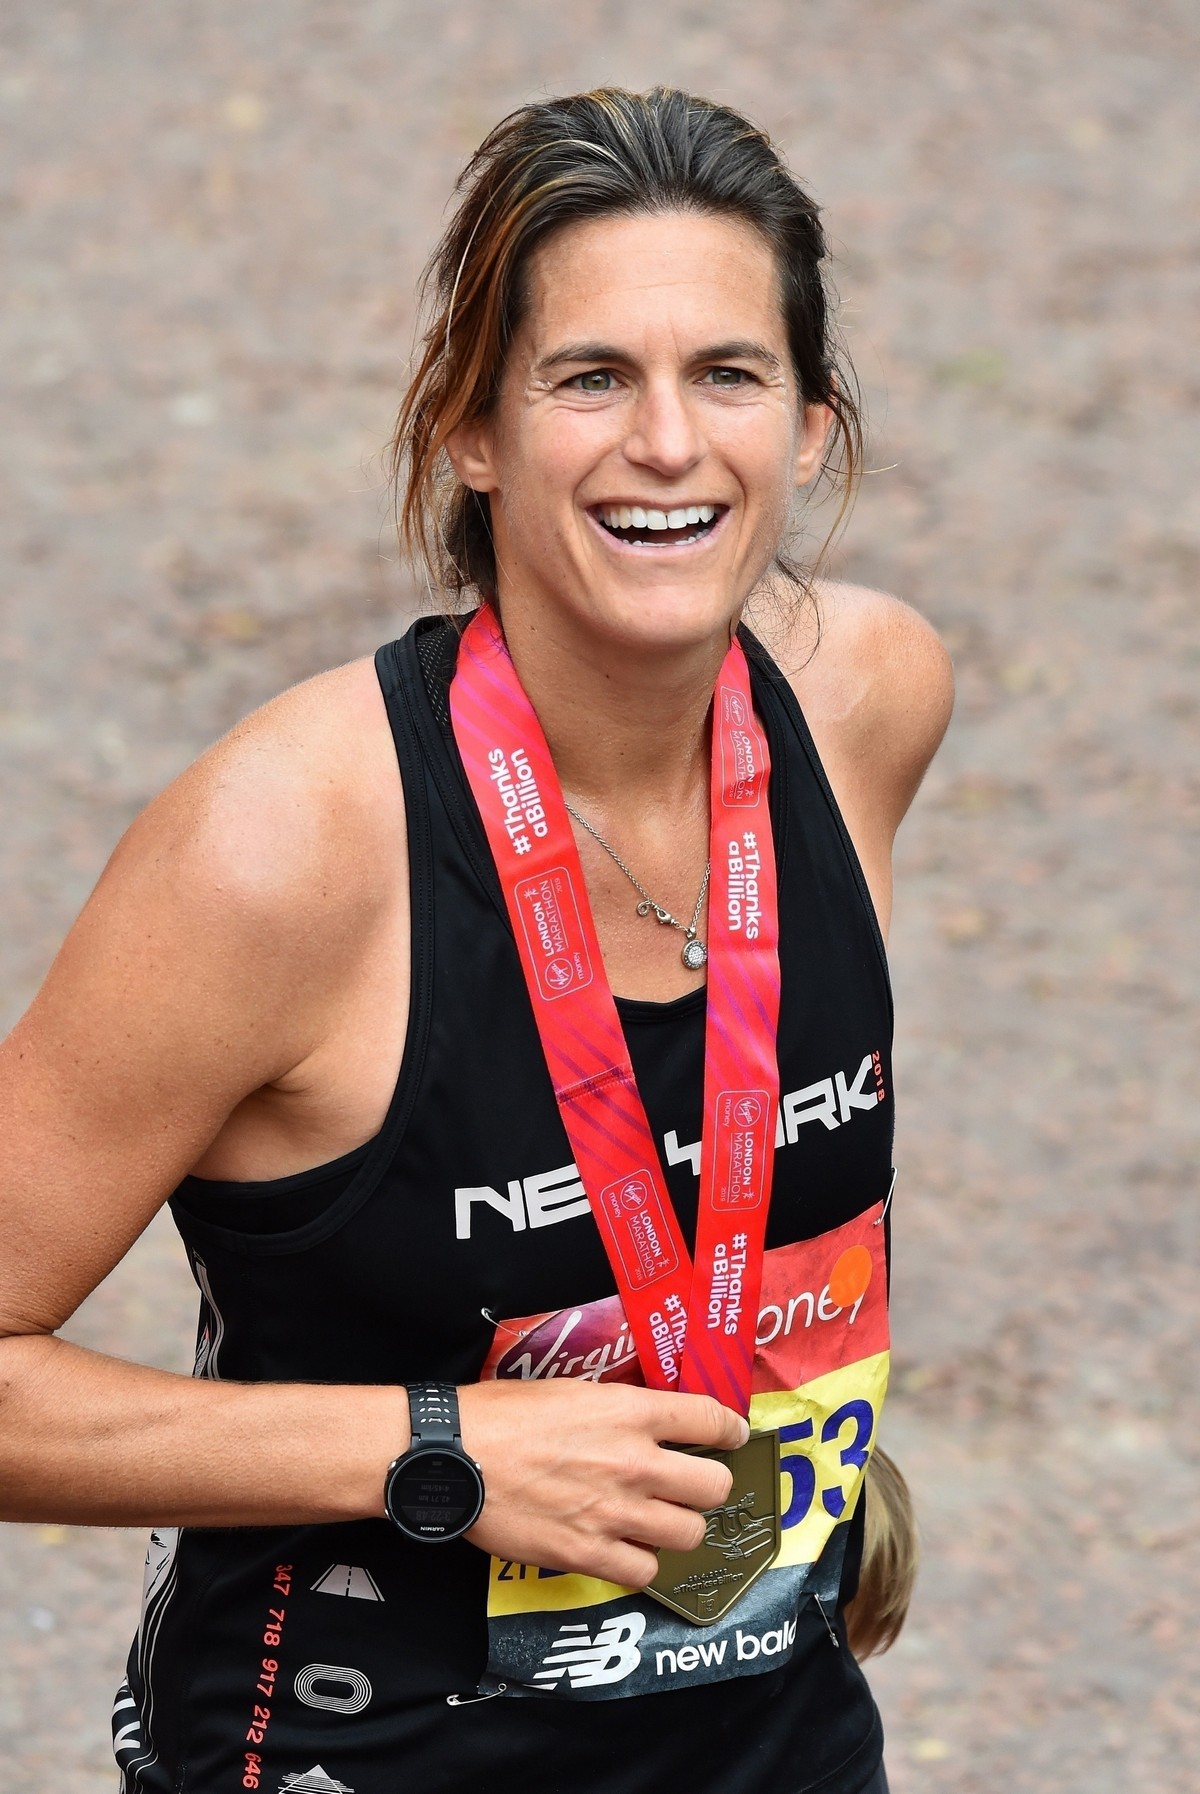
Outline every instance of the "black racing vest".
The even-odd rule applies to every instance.
[[[646,1794],[676,1785],[694,1794],[857,1794],[877,1768],[883,1747],[876,1708],[835,1616],[838,1645],[812,1603],[801,1606],[791,1661],[763,1675],[591,1704],[558,1698],[475,1698],[487,1655],[487,1556],[465,1541],[433,1547],[409,1543],[383,1519],[314,1527],[159,1530],[151,1536],[142,1619],[113,1719],[124,1794],[211,1794],[256,1785],[265,1794],[460,1794],[483,1787],[491,1794]],[[408,818],[412,921],[411,1012],[399,1079],[381,1132],[360,1148],[311,1171],[256,1184],[186,1178],[170,1201],[201,1295],[196,1373],[211,1378],[381,1384],[478,1379],[498,1317],[533,1314],[613,1294],[613,1278],[592,1216],[568,1195],[572,1156],[553,1095],[498,882],[450,729],[447,695],[459,636],[444,620],[424,619],[375,657],[402,774]],[[763,649],[743,634],[772,760],[771,804],[778,864],[782,987],[779,1051],[785,1138],[776,1158],[767,1248],[833,1230],[888,1194],[892,1145],[891,1002],[883,946],[861,871],[794,695]],[[622,1025],[685,1238],[695,1237],[703,1080],[704,993],[662,1003],[617,999]],[[852,1595],[860,1556],[861,1502],[842,1578],[842,1603]],[[885,1094],[872,1106],[861,1094],[877,1053]]]

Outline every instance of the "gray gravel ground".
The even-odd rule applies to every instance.
[[[397,634],[413,594],[393,560],[378,458],[411,342],[412,290],[454,172],[488,125],[522,97],[606,81],[680,83],[741,105],[771,127],[823,202],[839,248],[845,324],[874,416],[872,469],[842,554],[843,573],[902,593],[943,629],[960,668],[958,719],[901,838],[894,954],[901,1118],[895,1288],[896,1378],[886,1434],[919,1494],[927,1558],[905,1638],[876,1668],[895,1794],[1184,1794],[1197,1786],[1195,1267],[1197,1261],[1195,850],[1200,801],[1196,338],[1198,216],[1194,108],[1200,13],[1184,0],[1086,7],[1076,0],[765,1],[736,11],[700,0],[459,3],[323,0],[132,9],[113,0],[9,0],[0,23],[2,306],[0,757],[2,768],[0,1011],[18,1014],[121,829],[152,793],[238,716],[283,685]],[[143,1542],[124,1533],[13,1526],[0,1539],[0,1763],[12,1794],[98,1794],[115,1786],[105,1743],[108,1704],[134,1620]],[[162,1220],[70,1324],[74,1338],[179,1369],[187,1368],[193,1292]]]

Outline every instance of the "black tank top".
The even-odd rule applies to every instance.
[[[142,1620],[113,1718],[125,1794],[206,1794],[255,1785],[266,1793],[453,1794],[486,1786],[490,1794],[639,1794],[681,1785],[694,1794],[858,1794],[877,1769],[882,1748],[878,1714],[858,1666],[809,1602],[800,1609],[791,1661],[761,1676],[595,1703],[552,1698],[475,1698],[487,1655],[487,1557],[470,1544],[410,1545],[383,1519],[328,1526],[167,1531],[152,1534]],[[612,1295],[615,1285],[596,1228],[576,1182],[494,870],[450,730],[447,697],[459,636],[444,620],[424,619],[375,657],[403,777],[411,849],[412,1005],[399,1080],[379,1135],[330,1165],[270,1182],[235,1184],[186,1178],[170,1202],[201,1293],[196,1374],[222,1379],[404,1384],[413,1379],[477,1380],[494,1332],[488,1316],[528,1315]],[[757,705],[769,737],[780,898],[782,997],[779,1043],[784,1144],[777,1154],[767,1248],[817,1236],[881,1201],[889,1190],[892,1133],[890,996],[883,947],[861,871],[793,694],[764,651],[744,633]],[[685,1237],[695,1234],[705,1005],[700,991],[664,1004],[617,1000],[631,1055]],[[854,1592],[861,1502],[842,1578],[842,1601]]]

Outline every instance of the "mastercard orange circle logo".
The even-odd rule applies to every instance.
[[[849,1247],[837,1259],[830,1274],[828,1287],[831,1301],[840,1308],[851,1308],[866,1292],[873,1274],[873,1263],[869,1250],[861,1244]]]

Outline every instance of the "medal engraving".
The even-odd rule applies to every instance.
[[[707,1625],[722,1619],[764,1570],[774,1563],[781,1546],[779,1454],[778,1432],[755,1433],[745,1445],[733,1451],[702,1451],[695,1454],[711,1457],[729,1466],[735,1479],[727,1503],[705,1512],[706,1530],[704,1542],[694,1552],[659,1551],[659,1571],[645,1592],[694,1624]]]

